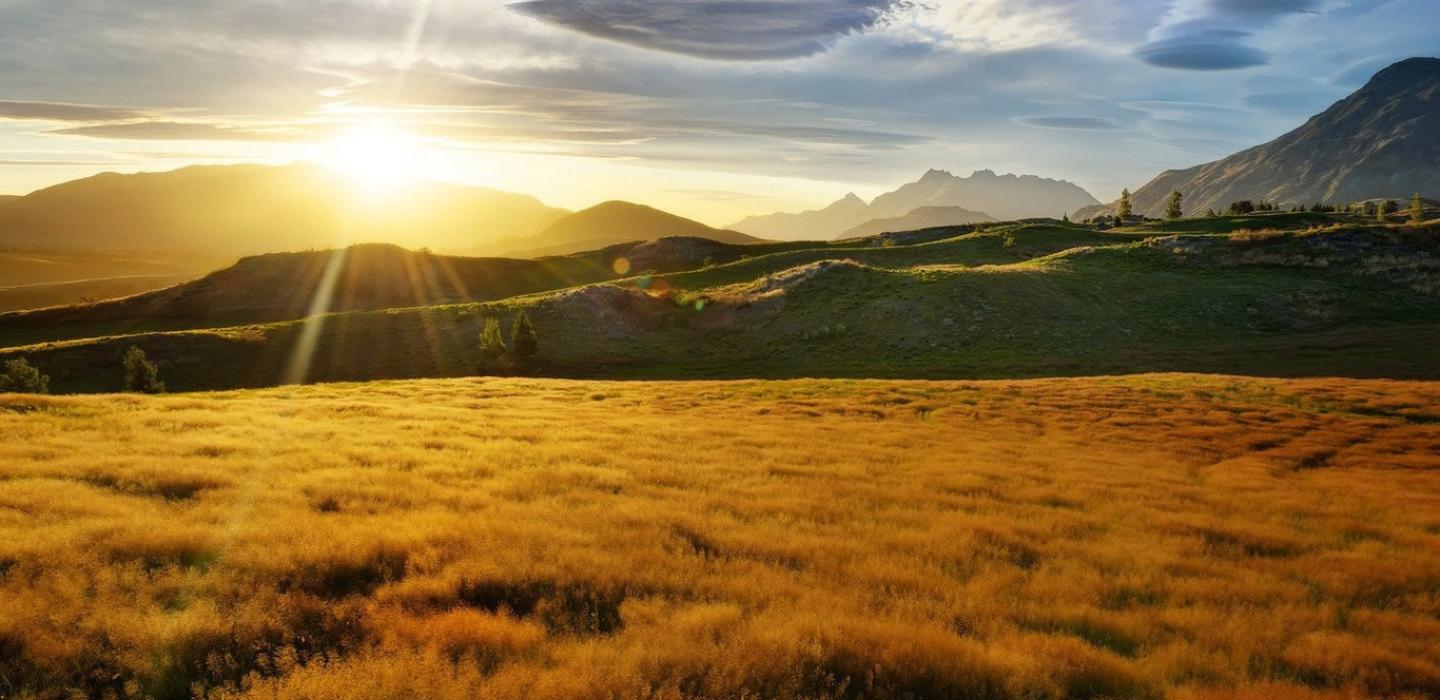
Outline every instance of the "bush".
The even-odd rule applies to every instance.
[[[152,394],[166,393],[166,386],[158,377],[158,370],[155,364],[147,360],[146,353],[137,346],[131,346],[126,352],[123,358],[124,376],[124,391],[129,392]]]
[[[6,361],[3,372],[0,372],[0,393],[18,393],[45,394],[49,393],[49,378],[23,358]]]
[[[492,362],[499,361],[509,352],[503,337],[499,321],[494,318],[487,318],[479,337],[480,352],[482,357]]]
[[[1247,200],[1242,200],[1233,202],[1229,205],[1229,214],[1233,216],[1253,214],[1257,210],[1254,202]]]

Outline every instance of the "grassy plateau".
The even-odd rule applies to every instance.
[[[0,697],[301,698],[1269,698],[1436,697],[1440,690],[1440,387],[1430,383],[1150,375],[1124,378],[973,382],[816,381],[650,382],[478,379],[343,384],[168,396],[0,397]]]

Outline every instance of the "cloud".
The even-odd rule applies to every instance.
[[[1150,65],[1166,68],[1203,71],[1232,70],[1264,65],[1269,62],[1269,55],[1265,52],[1248,45],[1246,41],[1251,37],[1251,33],[1235,30],[1206,29],[1183,33],[1177,36],[1146,43],[1135,51],[1136,56]]]
[[[1115,130],[1125,128],[1113,119],[1101,117],[1071,116],[1029,116],[1016,118],[1015,122],[1028,126],[1047,129],[1074,130]]]
[[[140,140],[253,141],[304,141],[314,136],[299,130],[275,127],[254,128],[210,122],[148,120],[99,124],[54,129],[47,132],[52,134],[114,139]]]
[[[1152,31],[1150,40],[1135,50],[1135,55],[1150,65],[1165,68],[1201,71],[1235,70],[1268,64],[1271,58],[1268,53],[1251,45],[1255,30],[1267,27],[1290,15],[1316,12],[1321,0],[1201,0],[1200,2],[1182,3],[1173,12],[1169,21]]]
[[[529,0],[508,5],[515,12],[590,36],[607,39],[639,47],[711,59],[734,60],[771,60],[810,56],[825,51],[833,40],[847,34],[862,32],[878,23],[894,8],[906,4],[898,0]]]
[[[111,121],[140,118],[146,115],[142,112],[125,108],[66,103],[18,101],[0,101],[0,119],[76,122]]]

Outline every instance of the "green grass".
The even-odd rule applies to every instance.
[[[1069,230],[1056,227],[1024,227],[908,247],[847,249],[820,259],[849,258],[862,264],[836,266],[777,293],[757,296],[745,286],[765,274],[817,259],[788,252],[661,278],[684,290],[668,302],[644,295],[630,279],[598,303],[580,304],[572,294],[547,293],[486,303],[360,312],[221,330],[126,336],[11,349],[1,356],[25,355],[48,373],[57,392],[116,390],[120,354],[135,343],[159,362],[165,379],[176,391],[275,385],[302,356],[310,359],[305,377],[312,381],[461,376],[478,372],[477,336],[484,318],[528,310],[540,332],[542,353],[533,372],[552,376],[649,378],[838,377],[992,378],[1172,371],[1224,372],[1274,376],[1437,377],[1433,351],[1440,339],[1440,306],[1434,297],[1440,270],[1435,231],[1349,229],[1301,235],[1232,238],[1200,236],[1150,240],[1078,230],[1075,248]],[[701,310],[693,303],[704,293],[711,303]],[[313,351],[301,352],[305,337],[313,337]],[[1088,245],[1098,237],[1111,245]]]

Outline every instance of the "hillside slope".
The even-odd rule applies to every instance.
[[[1186,213],[1202,213],[1209,209],[1223,210],[1234,200],[1274,201],[1282,205],[1325,203],[1342,204],[1374,198],[1405,199],[1417,191],[1428,196],[1440,195],[1440,58],[1414,58],[1394,64],[1376,74],[1363,88],[1311,119],[1302,126],[1270,142],[1220,160],[1183,170],[1165,172],[1133,194],[1135,212],[1162,217],[1169,192],[1184,192]]]
[[[299,164],[279,167],[254,165],[195,166],[165,173],[103,174],[50,187],[0,205],[0,246],[34,247],[40,244],[50,249],[192,252],[235,256],[310,248],[328,248],[355,242],[386,242],[443,249],[475,248],[508,236],[524,236],[538,232],[568,212],[543,205],[532,197],[479,188],[439,183],[414,184],[385,197],[366,193],[319,166]]]
[[[570,254],[627,242],[653,240],[665,237],[688,237],[708,239],[723,243],[738,244],[761,243],[762,239],[735,231],[716,229],[695,221],[640,204],[621,201],[609,201],[561,218],[534,236],[501,242],[500,249],[507,255],[515,257],[532,257]]]
[[[776,252],[709,268],[479,304],[337,314],[325,319],[168,334],[142,334],[4,349],[0,357],[26,356],[48,373],[57,392],[115,389],[118,357],[132,343],[147,350],[177,390],[273,385],[301,355],[310,382],[466,375],[479,371],[477,335],[486,317],[508,318],[523,308],[533,317],[543,348],[532,369],[553,376],[652,378],[743,377],[1007,377],[1177,371],[1226,372],[1273,376],[1440,377],[1433,350],[1440,339],[1440,227],[1379,229],[1356,226],[1306,234],[1173,235],[1139,238],[1069,227],[1021,224],[910,246]]]

